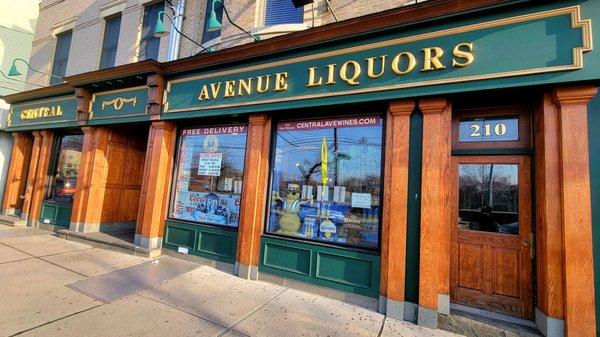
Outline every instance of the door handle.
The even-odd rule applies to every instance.
[[[528,247],[529,247],[529,242],[525,240],[523,240],[522,243],[523,246]]]

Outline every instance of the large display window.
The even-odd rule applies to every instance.
[[[381,201],[382,141],[382,118],[378,116],[356,117],[281,122],[277,124],[272,172],[269,214],[267,222],[267,233],[371,249],[376,249],[379,244]]]
[[[180,134],[177,165],[173,195],[170,211],[170,217],[175,219],[238,228],[242,188],[247,129],[247,125],[227,125],[221,126],[183,129]]]
[[[81,134],[64,135],[59,138],[57,151],[56,152],[49,186],[52,186],[48,191],[47,200],[65,203],[72,203],[75,195],[76,190],[77,178],[80,165],[84,136]]]

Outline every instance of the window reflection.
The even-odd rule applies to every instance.
[[[378,247],[379,229],[382,134],[381,118],[376,116],[355,118],[341,118],[325,120],[282,122],[277,125],[275,152],[272,175],[270,212],[266,232],[321,241],[371,248]]]
[[[50,200],[58,202],[72,203],[76,189],[77,177],[80,164],[83,141],[83,135],[66,135],[61,137],[56,165],[52,176]]]
[[[188,128],[182,130],[178,158],[178,167],[175,185],[174,198],[171,208],[171,218],[202,223],[232,227],[238,227],[241,200],[247,125],[228,125],[202,128]]]
[[[458,225],[460,229],[483,231],[518,235],[519,230],[518,215],[518,165],[512,164],[460,164],[459,169],[459,221]]]

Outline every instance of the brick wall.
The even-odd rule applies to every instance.
[[[31,66],[43,72],[51,72],[56,43],[55,33],[63,29],[72,29],[73,33],[66,74],[67,76],[98,70],[105,22],[103,15],[112,8],[118,8],[122,16],[118,48],[115,65],[120,65],[138,61],[144,6],[156,0],[43,0],[40,4],[39,18],[32,45]],[[333,17],[324,0],[315,0],[314,4],[304,6],[304,24],[265,27],[264,23],[266,0],[224,0],[231,17],[234,22],[264,39],[333,22]],[[368,1],[346,0],[329,0],[339,20],[343,20],[414,3],[416,0],[376,0]],[[185,16],[183,32],[196,41],[201,42],[205,24],[204,19],[207,8],[207,0],[186,0]],[[252,39],[240,31],[224,18],[220,37],[210,42],[215,50],[252,42]],[[192,42],[182,37],[179,53],[179,59],[191,56],[202,50]],[[49,76],[29,71],[27,82],[48,86]],[[165,37],[161,40],[158,61],[166,61],[169,37]],[[170,20],[164,19],[165,26],[170,28]],[[167,8],[166,13],[171,14],[171,10]],[[174,6],[178,0],[172,0]]]
[[[31,64],[34,69],[49,73],[51,69],[56,45],[55,33],[63,27],[71,28],[73,32],[67,67],[66,76],[97,70],[99,66],[100,56],[104,31],[105,20],[102,13],[113,8],[124,8],[118,11],[122,16],[118,47],[115,65],[120,65],[138,61],[144,5],[153,2],[148,0],[43,0],[40,4],[39,18],[32,45]],[[29,71],[27,82],[43,85],[49,85],[49,76]],[[161,39],[158,61],[165,61],[167,57],[168,37]],[[35,88],[30,85],[27,89]]]
[[[266,28],[264,23],[266,0],[224,0],[231,17],[240,26],[264,39],[304,29],[327,24],[334,22],[333,16],[327,6],[325,0],[315,0],[313,5],[304,6],[304,24]],[[339,21],[366,15],[416,3],[416,0],[373,0],[369,1],[357,0],[330,0],[331,5]],[[207,0],[187,0],[185,14],[184,33],[200,43],[204,29],[204,22]],[[252,42],[252,39],[230,24],[224,15],[222,23],[223,27],[219,43],[212,47],[216,49],[221,49]],[[200,49],[191,42],[183,39],[180,48],[180,58],[191,56]]]

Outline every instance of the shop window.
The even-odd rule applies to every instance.
[[[224,126],[201,128],[187,128],[182,130],[180,136],[175,184],[170,213],[171,218],[200,223],[238,228],[241,199],[245,153],[247,125],[229,125]]]
[[[161,1],[154,4],[146,6],[144,10],[142,29],[142,35],[140,43],[140,53],[139,58],[140,60],[157,59],[160,45],[160,38],[154,36],[154,30],[157,20],[158,13],[164,10],[164,1]],[[165,24],[169,24],[167,21]]]
[[[100,64],[99,68],[102,69],[113,67],[115,66],[116,55],[117,51],[121,22],[121,15],[119,15],[106,19],[104,35],[101,54]]]
[[[377,248],[379,243],[381,203],[382,118],[375,116],[282,122],[277,124],[270,196],[270,209],[267,225],[267,232],[272,234],[293,237],[364,248]]]
[[[207,1],[204,21],[205,23],[202,39],[202,43],[209,41],[218,37],[221,35],[221,29],[210,32],[206,30],[207,26],[213,7],[213,1]],[[214,8],[217,18],[219,22],[223,22],[222,18],[223,16],[223,6],[220,2],[216,2]]]
[[[291,0],[267,0],[266,5],[265,25],[268,26],[283,24],[303,23],[304,21],[303,17],[304,11],[303,7],[296,8],[293,4]]]
[[[47,199],[59,202],[68,203],[72,203],[75,195],[78,172],[79,170],[84,136],[80,134],[73,134],[60,137],[54,161],[50,184],[51,188]]]
[[[65,77],[69,55],[72,35],[72,31],[68,31],[57,36],[56,46],[54,56],[52,68],[52,75],[61,77]],[[63,80],[60,78],[50,76],[50,83],[51,85],[63,83]]]

